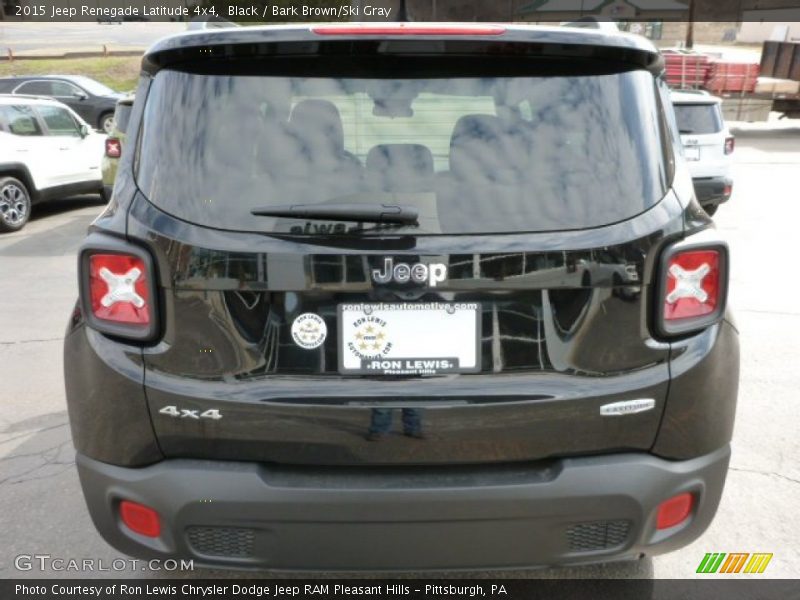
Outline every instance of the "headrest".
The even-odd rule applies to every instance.
[[[510,181],[518,178],[524,168],[527,154],[522,133],[515,130],[498,117],[493,115],[474,114],[461,117],[455,125],[450,142],[450,171],[466,180],[475,180]]]
[[[332,102],[326,100],[310,99],[301,101],[293,108],[290,118],[290,126],[300,136],[308,140],[312,139],[315,144],[323,142],[317,140],[324,140],[337,151],[344,151],[344,136],[342,122],[338,109]]]
[[[366,168],[371,171],[389,171],[394,172],[403,171],[410,177],[420,178],[434,176],[434,165],[433,156],[428,147],[420,144],[382,144],[371,147],[366,158]]]
[[[366,158],[366,168],[370,178],[378,184],[384,191],[409,192],[428,191],[432,190],[434,173],[434,165],[433,156],[428,147],[418,144],[382,144],[371,147]]]

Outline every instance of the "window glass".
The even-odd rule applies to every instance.
[[[57,97],[72,98],[84,93],[77,87],[69,83],[61,81],[54,81],[52,85],[52,95]]]
[[[5,105],[0,107],[4,120],[7,124],[10,132],[16,135],[25,136],[33,136],[42,135],[42,131],[31,108],[27,106],[11,106]]]
[[[115,128],[119,133],[123,134],[127,132],[128,121],[129,121],[132,110],[132,105],[127,103],[118,103],[114,113]]]
[[[15,93],[19,94],[40,95],[50,96],[54,95],[53,90],[53,82],[47,81],[32,81],[21,84],[16,90]]]
[[[697,135],[718,133],[722,128],[722,122],[719,109],[717,103],[707,104],[675,104],[675,113],[680,133],[685,134],[695,134]]]
[[[91,78],[83,76],[74,76],[72,79],[90,93],[97,96],[106,96],[116,94],[116,92],[107,86]]]
[[[50,135],[57,136],[67,136],[80,137],[80,128],[75,120],[70,113],[66,110],[57,106],[40,106],[36,108],[45,122]]]
[[[139,187],[154,204],[183,219],[220,228],[297,233],[306,229],[301,219],[253,216],[253,208],[318,203],[384,203],[414,205],[420,215],[419,226],[394,227],[419,235],[563,230],[600,226],[633,217],[660,201],[666,189],[666,169],[653,76],[645,71],[579,75],[504,77],[371,78],[210,75],[164,70],[157,74],[148,95],[138,171]]]

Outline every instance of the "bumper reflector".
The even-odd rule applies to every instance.
[[[148,537],[155,538],[160,535],[160,518],[157,512],[153,509],[144,505],[129,501],[121,501],[119,508],[120,516],[122,521],[129,529],[138,534]]]
[[[656,525],[659,530],[671,528],[685,521],[690,515],[694,502],[694,498],[692,494],[688,493],[682,493],[662,502],[659,506],[657,516],[657,521]]]

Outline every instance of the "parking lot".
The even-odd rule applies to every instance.
[[[5,51],[9,47],[16,55],[55,54],[67,51],[98,50],[103,44],[112,49],[145,49],[159,38],[186,30],[186,23],[160,22],[113,24],[101,24],[90,22],[45,23],[29,22],[2,22],[0,26],[0,46]]]
[[[773,128],[748,126],[736,131],[735,186],[732,201],[721,207],[715,219],[732,247],[731,301],[741,335],[742,373],[732,461],[724,496],[715,521],[702,539],[680,551],[632,565],[506,573],[510,576],[576,577],[621,576],[684,578],[695,576],[696,567],[706,552],[765,552],[775,554],[764,577],[795,577],[800,559],[800,518],[796,510],[800,503],[800,437],[797,433],[797,404],[800,399],[800,280],[797,257],[797,224],[800,220],[798,172],[800,168],[800,125],[778,125]],[[92,526],[81,495],[75,470],[62,381],[62,343],[64,330],[77,294],[75,251],[89,223],[102,208],[98,198],[88,196],[50,203],[35,209],[31,222],[21,232],[0,236],[0,400],[0,505],[0,526],[4,541],[0,556],[0,577],[86,576],[92,573],[16,570],[14,558],[22,554],[48,554],[54,557],[103,560],[106,565],[121,557],[101,539]],[[123,572],[104,571],[97,576],[159,577],[165,573],[139,570]],[[219,574],[199,569],[167,576],[201,577]]]

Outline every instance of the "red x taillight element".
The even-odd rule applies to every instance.
[[[119,254],[94,254],[89,257],[89,284],[91,311],[97,319],[124,324],[140,326],[148,326],[150,322],[149,292],[145,262],[136,256]]]
[[[664,301],[664,317],[666,321],[702,316],[715,312],[719,295],[720,260],[718,251],[714,250],[681,252],[673,256],[668,260],[666,295]]]
[[[728,249],[724,242],[715,240],[708,243],[693,243],[687,240],[667,249],[662,259],[660,270],[659,315],[656,326],[662,335],[682,334],[703,329],[722,319],[724,314],[727,294],[728,270]],[[700,237],[712,237],[713,233],[700,235]]]
[[[121,142],[118,138],[108,137],[105,141],[105,153],[108,158],[120,158],[122,149],[121,146]]]
[[[724,145],[724,154],[729,155],[733,153],[735,146],[735,138],[731,136],[725,138]]]

